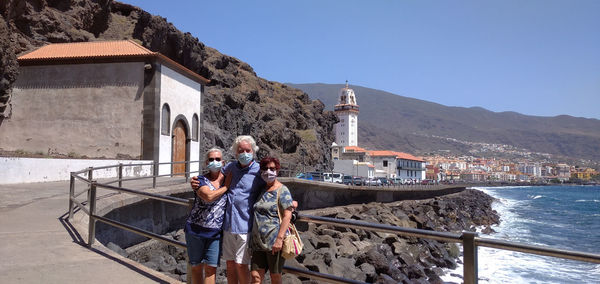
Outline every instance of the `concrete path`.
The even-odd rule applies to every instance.
[[[109,250],[97,242],[92,249],[86,248],[87,235],[81,236],[68,219],[68,200],[69,182],[49,182],[8,185],[0,185],[0,283],[84,283],[88,284],[127,283],[180,283],[180,282],[147,268],[142,265],[124,258]],[[151,186],[151,181],[137,182],[137,187]]]

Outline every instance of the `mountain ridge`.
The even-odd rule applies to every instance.
[[[438,103],[403,96],[380,90],[359,86],[350,86],[355,91],[360,109],[359,120],[359,143],[366,147],[383,148],[394,150],[414,152],[420,154],[449,148],[458,154],[469,154],[469,148],[433,137],[444,137],[473,142],[508,145],[524,149],[561,156],[580,159],[600,160],[600,120],[596,119],[561,115],[551,117],[531,116],[511,111],[494,112],[481,107],[469,107],[445,106]],[[285,83],[307,93],[313,99],[318,99],[326,105],[326,109],[332,109],[337,99],[339,89],[345,85],[339,84],[310,83],[304,84]]]

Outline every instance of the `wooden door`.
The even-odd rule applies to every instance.
[[[172,160],[174,162],[182,162],[186,161],[186,134],[185,127],[182,121],[178,121],[173,131],[173,141],[172,145],[173,149],[172,151],[173,155]],[[185,162],[180,164],[173,164],[172,171],[173,175],[184,175],[186,170],[186,166]]]

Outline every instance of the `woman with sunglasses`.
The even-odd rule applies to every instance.
[[[265,270],[270,270],[271,283],[281,283],[281,277],[282,269],[285,259],[281,256],[281,251],[285,235],[289,226],[293,208],[293,202],[291,194],[288,188],[277,180],[277,174],[280,169],[280,164],[278,158],[266,157],[260,161],[261,178],[266,182],[266,186],[262,190],[253,206],[254,210],[254,220],[252,228],[251,239],[252,256],[251,259],[251,273],[252,283],[260,283],[264,277]],[[281,216],[281,220],[278,211],[278,205]]]
[[[215,283],[216,273],[216,269],[219,265],[221,252],[220,239],[221,241],[221,233],[227,199],[224,194],[227,191],[230,179],[224,182],[225,178],[220,172],[223,165],[222,152],[219,148],[212,148],[206,152],[205,166],[210,171],[203,176],[198,176],[199,187],[193,187],[195,192],[195,199],[194,204],[186,223],[185,230],[185,234],[187,246],[188,259],[192,269],[192,283]]]

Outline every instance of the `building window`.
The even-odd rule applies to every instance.
[[[199,122],[198,115],[196,114],[194,114],[192,120],[192,140],[194,141],[198,141],[199,137],[198,136],[198,132]]]
[[[164,135],[169,135],[170,133],[170,109],[169,105],[165,103],[162,108],[162,113],[161,130],[161,134]]]
[[[387,160],[383,160],[383,167],[388,167],[388,161]]]

